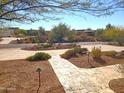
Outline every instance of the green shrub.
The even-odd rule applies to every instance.
[[[79,54],[86,53],[88,51],[87,48],[75,47],[74,49],[75,53]]]
[[[47,43],[45,44],[43,44],[43,48],[48,48],[52,46],[51,44]]]
[[[48,48],[52,46],[51,44],[47,43],[43,44],[38,45],[42,48]]]
[[[86,48],[81,48],[81,51],[85,52],[83,51],[88,51],[88,49]]]
[[[63,58],[68,59],[72,57],[75,57],[78,53],[79,55],[85,52],[86,53],[88,51],[87,48],[76,47],[72,49],[67,51],[63,54],[60,56]]]
[[[106,51],[102,53],[106,56],[113,57],[114,57],[118,54],[117,53],[116,51]]]
[[[93,58],[97,58],[97,59],[101,58],[102,54],[101,49],[100,48],[96,48],[94,47],[91,52]]]
[[[72,44],[64,44],[66,45],[62,44],[58,44],[57,46],[56,44],[56,49],[66,49],[73,48],[78,46],[80,45]]]
[[[69,44],[69,46],[74,47],[78,46],[80,45],[73,44]]]
[[[27,58],[26,59],[26,60],[31,61],[36,61],[43,60],[47,60],[51,58],[51,56],[49,54],[41,52],[39,52],[34,55]]]
[[[63,58],[68,59],[75,56],[76,54],[74,50],[75,49],[72,49],[65,52],[65,53],[60,56]]]

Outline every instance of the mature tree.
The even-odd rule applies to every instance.
[[[76,31],[74,30],[72,30],[68,32],[67,37],[69,42],[74,42],[75,40],[76,35]]]
[[[98,41],[101,40],[99,41],[104,41],[105,40],[103,34],[105,30],[103,29],[97,29],[95,33],[95,36]]]
[[[38,34],[41,35],[45,35],[46,33],[44,28],[43,27],[39,27]]]
[[[46,33],[44,28],[43,27],[39,27],[39,30],[35,31],[37,32],[37,36],[36,34],[38,40],[39,40],[40,43],[46,42],[48,38],[47,33]]]
[[[104,31],[104,29],[97,29],[95,33],[95,36],[98,37],[102,35]]]
[[[124,29],[115,27],[113,28],[107,29],[104,34],[105,37],[112,41],[117,42],[120,44],[118,45],[123,45],[124,43]]]
[[[49,19],[47,18],[54,19],[55,14],[64,14],[62,13],[69,14],[76,14],[78,12],[83,13],[87,13],[93,15],[98,15],[96,16],[103,15],[108,15],[114,13],[115,11],[122,10],[124,9],[124,0],[0,0],[0,22],[12,21],[23,22],[29,22],[29,21],[33,22],[40,19]]]
[[[48,34],[48,43],[50,43],[52,45],[54,43],[54,39],[53,34],[54,33],[50,32]]]
[[[54,39],[54,41],[59,42],[63,42],[64,40],[67,36],[70,30],[70,28],[66,25],[61,23],[57,26],[53,27],[52,31],[52,35]]]
[[[106,27],[106,29],[114,28],[114,26],[110,24],[107,24]]]

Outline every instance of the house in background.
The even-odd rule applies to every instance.
[[[4,37],[12,37],[14,33],[14,32],[19,30],[19,28],[14,28],[10,27],[12,28],[2,28],[0,29],[1,31],[1,36]]]
[[[82,32],[83,32],[89,35],[94,36],[96,31],[97,30],[87,29],[80,29],[82,30],[77,30],[75,31]]]

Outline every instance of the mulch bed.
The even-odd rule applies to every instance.
[[[119,59],[105,56],[102,56],[101,59],[96,59],[96,60],[92,58],[92,57],[90,54],[89,61],[88,63],[88,56],[87,55],[83,55],[83,56],[74,57],[68,60],[70,61],[70,62],[78,67],[83,68],[92,68],[105,66],[117,64],[124,64],[124,59]]]
[[[115,79],[110,81],[109,83],[109,87],[114,91],[117,93],[124,93],[124,78],[119,78],[121,79]]]
[[[36,70],[39,66],[42,69],[41,74],[41,85],[39,93],[65,93],[65,92],[57,77],[48,61],[43,61],[31,62],[24,60],[15,60],[11,61],[0,61],[0,93],[36,93],[38,86],[38,72],[36,72]],[[14,88],[14,90],[4,90],[4,88]]]

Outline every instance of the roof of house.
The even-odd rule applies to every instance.
[[[79,30],[75,30],[78,31],[88,33],[92,33],[96,31],[97,30],[87,29],[83,29]]]

